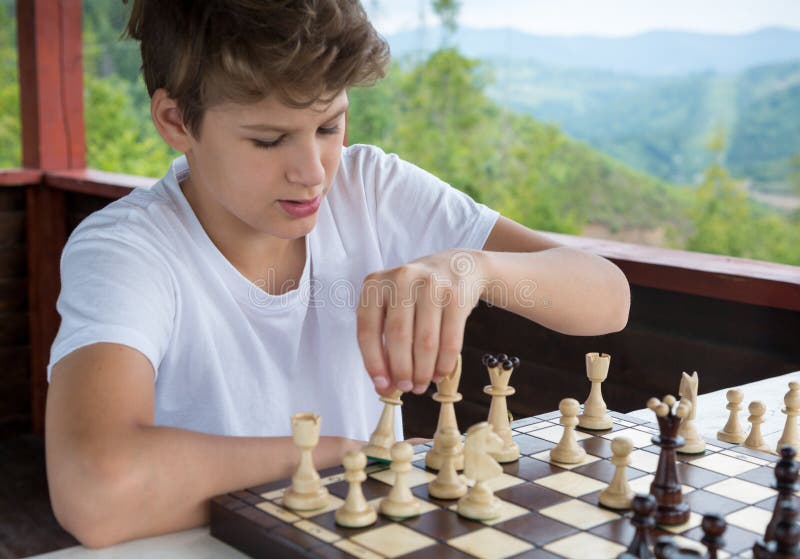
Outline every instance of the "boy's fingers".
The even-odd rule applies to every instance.
[[[388,364],[385,358],[382,337],[384,318],[384,308],[376,304],[362,305],[357,309],[357,339],[366,369],[372,380],[377,391],[382,395],[387,395],[391,390],[391,379],[389,373]]]
[[[391,380],[398,390],[409,393],[413,388],[413,367],[412,348],[414,317],[414,306],[407,304],[395,304],[387,308],[384,326],[384,334],[386,350],[388,357]]]
[[[444,378],[452,373],[456,365],[463,343],[463,335],[468,314],[461,312],[457,305],[448,305],[442,311],[442,320],[438,355],[436,363],[434,377]]]
[[[429,300],[422,298],[416,305],[414,321],[413,372],[414,393],[419,394],[425,392],[433,376],[439,348],[440,330],[442,309]]]

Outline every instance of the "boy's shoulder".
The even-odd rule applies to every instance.
[[[170,184],[172,167],[167,175],[150,186],[135,188],[128,194],[110,203],[101,209],[94,212],[82,220],[70,235],[68,245],[84,239],[106,239],[122,242],[143,242],[159,240],[180,221],[180,210],[171,189],[179,187]]]
[[[375,162],[387,155],[378,147],[373,145],[363,144],[352,144],[345,147],[342,151],[341,163],[346,166],[351,165],[367,164],[371,162]]]
[[[367,144],[351,144],[343,149],[341,162],[344,167],[360,167],[367,170],[371,166],[376,165],[380,166],[396,164],[402,160],[394,153],[387,153],[378,146]]]

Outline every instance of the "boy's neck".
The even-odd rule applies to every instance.
[[[189,176],[179,184],[184,195],[206,233],[217,248],[230,263],[246,278],[271,295],[279,295],[297,289],[303,272],[306,258],[306,248],[305,237],[294,239],[284,239],[263,234],[255,231],[230,214],[209,212],[203,203],[202,197],[197,196]]]

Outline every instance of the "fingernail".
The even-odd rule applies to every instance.
[[[440,383],[446,377],[438,375],[433,377],[432,382],[436,384]]]
[[[389,382],[387,378],[382,376],[378,376],[373,378],[373,382],[376,388],[380,390],[384,389],[389,386]]]
[[[403,381],[402,381],[397,384],[397,388],[402,391],[405,392],[411,391],[413,388],[413,384],[411,381],[405,380]]]
[[[413,393],[418,394],[423,394],[427,389],[428,385],[426,384],[417,384],[419,385],[415,385],[413,389]]]

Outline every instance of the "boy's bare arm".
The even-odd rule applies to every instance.
[[[126,346],[105,343],[87,346],[65,357],[54,366],[48,395],[46,421],[46,450],[48,479],[53,509],[60,523],[86,546],[100,547],[126,540],[194,527],[208,521],[208,499],[216,495],[291,475],[299,454],[290,438],[257,438],[214,436],[178,429],[154,426],[154,387],[152,366],[142,354]],[[345,451],[358,445],[352,441],[323,436],[315,452],[315,465],[320,468],[338,464]]]
[[[557,245],[542,235],[512,221],[501,217],[484,245],[483,250],[472,253],[478,262],[475,267],[481,268],[486,287],[481,294],[481,298],[492,304],[514,312],[556,331],[571,335],[600,335],[621,330],[627,323],[630,304],[630,289],[627,279],[619,268],[608,260],[587,252]]]
[[[630,302],[629,285],[623,273],[611,262],[598,256],[558,245],[542,235],[501,216],[482,250],[452,250],[428,256],[390,270],[370,274],[364,281],[358,311],[358,339],[365,365],[379,393],[387,394],[396,389],[423,393],[432,379],[435,383],[452,371],[462,347],[464,330],[468,316],[480,299],[523,316],[553,330],[572,335],[599,335],[621,330],[627,322]]]

